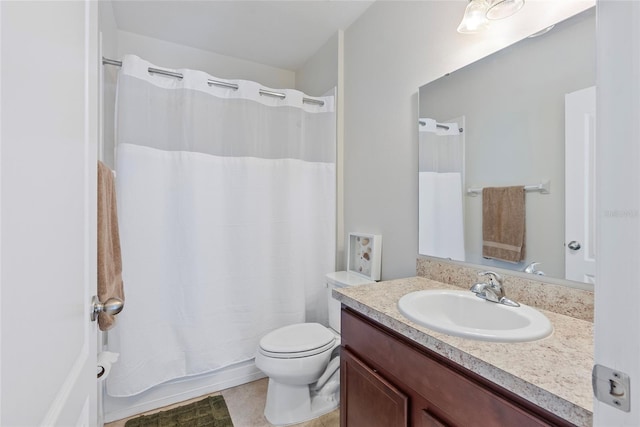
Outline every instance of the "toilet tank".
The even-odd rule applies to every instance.
[[[326,277],[327,290],[329,327],[340,334],[340,310],[341,306],[340,302],[332,297],[332,290],[335,288],[341,288],[351,286],[374,283],[372,280],[352,272],[346,271],[340,271],[327,274]]]

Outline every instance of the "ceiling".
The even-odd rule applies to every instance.
[[[171,42],[293,71],[299,68],[340,29],[345,29],[366,11],[374,0],[336,0],[328,1],[306,0],[284,1],[213,0],[205,1],[180,0],[168,1],[145,1],[113,0],[112,5],[118,29]]]

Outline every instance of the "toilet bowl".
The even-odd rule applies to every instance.
[[[266,335],[261,339],[255,361],[257,367],[269,377],[265,416],[270,423],[276,425],[288,425],[315,418],[331,411],[339,405],[338,387],[334,387],[334,393],[317,393],[322,387],[310,388],[310,384],[316,383],[324,375],[328,381],[333,374],[338,373],[339,359],[334,352],[340,345],[339,338],[327,328],[317,323],[302,323],[283,327]],[[338,378],[334,378],[334,382],[339,382]],[[335,362],[331,364],[332,357]]]
[[[256,366],[269,377],[269,381],[264,415],[271,424],[281,426],[299,423],[313,419],[332,411],[339,406],[339,387],[340,303],[331,296],[332,288],[372,283],[372,281],[350,272],[328,273],[327,278],[329,313],[329,328],[317,323],[302,323],[285,326],[268,333],[260,340],[255,359]]]

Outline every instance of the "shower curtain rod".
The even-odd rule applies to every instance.
[[[437,128],[443,129],[447,131],[451,128],[449,126],[438,123],[436,123],[436,128]],[[422,120],[419,120],[419,125],[422,126],[426,126],[427,124],[428,123]],[[458,130],[461,134],[463,132],[463,128],[458,128]]]
[[[448,126],[444,125],[437,123],[436,122],[436,127],[439,128],[446,130],[448,130],[451,128]],[[419,124],[422,126],[426,126],[427,123],[425,121],[419,120]]]
[[[183,75],[180,73],[149,67],[147,72],[182,79]],[[206,82],[210,85],[229,88],[235,90],[239,89],[237,84],[214,80],[209,78]],[[275,97],[282,99],[286,98],[286,94],[279,92],[272,91],[260,88],[259,93],[263,95]],[[102,57],[102,65],[112,65],[120,67],[122,66],[122,61],[119,61]],[[303,102],[305,103],[323,106],[325,101],[304,97],[303,98]]]

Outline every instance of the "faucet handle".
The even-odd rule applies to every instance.
[[[528,265],[527,265],[523,271],[527,273],[540,275],[544,275],[546,274],[542,271],[537,269],[537,266],[541,264],[540,262],[532,262]]]
[[[496,300],[492,299],[489,299],[494,302],[498,302],[501,298],[505,296],[503,286],[503,278],[498,274],[492,271],[478,272],[478,276],[484,277],[484,276],[488,277],[488,282],[487,286],[492,292],[495,296]]]
[[[503,278],[498,274],[492,271],[485,271],[483,272],[478,272],[478,276],[483,277],[488,277],[489,285],[493,286],[498,285],[502,285],[503,281]]]
[[[479,294],[484,291],[487,286],[487,284],[485,283],[475,283],[470,289],[470,291],[476,294]]]

